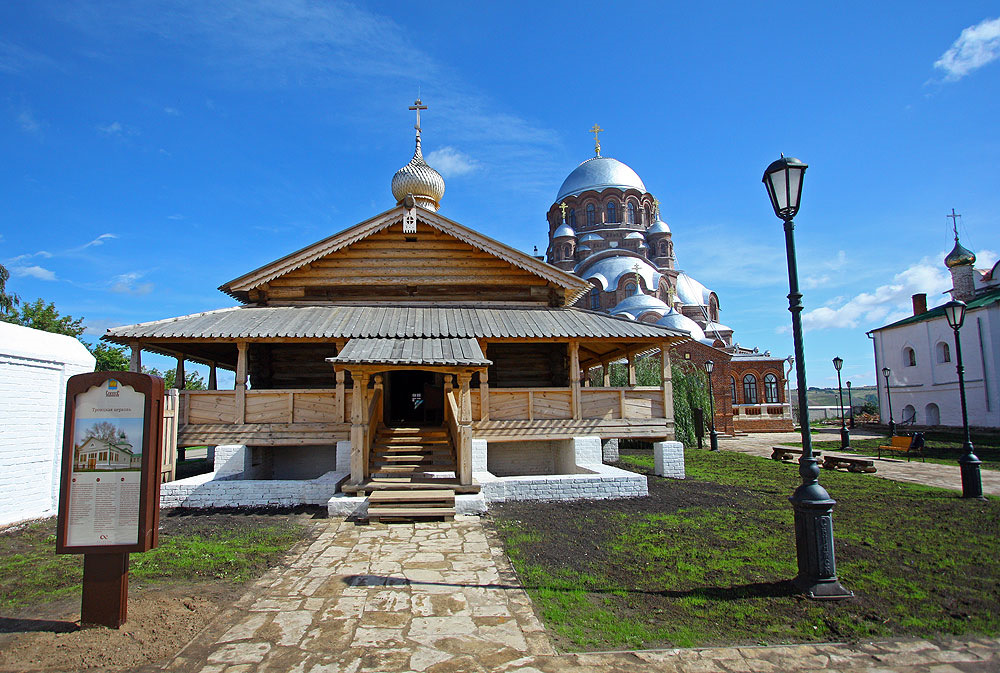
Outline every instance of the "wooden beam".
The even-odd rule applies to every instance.
[[[132,341],[130,345],[131,352],[129,370],[131,372],[141,373],[141,348],[138,341]]]
[[[352,392],[351,419],[351,451],[350,458],[351,474],[350,483],[357,485],[363,483],[365,476],[364,454],[365,414],[367,405],[366,394],[369,375],[365,373],[352,371],[351,374],[354,385]]]
[[[336,387],[334,407],[334,418],[340,421],[346,422],[348,420],[345,415],[346,411],[346,401],[345,372],[342,370],[335,372]]]
[[[579,356],[580,346],[579,341],[574,340],[569,342],[568,346],[570,363],[569,370],[571,393],[571,408],[574,419],[581,419],[580,386],[580,360]]]
[[[661,376],[663,400],[663,414],[669,425],[672,424],[674,419],[672,393],[672,375],[669,351],[669,342],[664,342],[661,346],[660,352],[661,370]],[[714,429],[714,417],[712,420],[712,426]]]
[[[211,362],[210,366],[208,384],[208,390],[217,390],[217,367],[215,362]]]
[[[628,368],[628,373],[627,386],[633,387],[637,385],[637,380],[635,362],[636,355],[630,352],[627,356]]]
[[[246,420],[246,402],[247,362],[248,343],[244,341],[237,342],[238,356],[235,385],[236,399],[235,403],[236,407],[236,423],[241,424],[245,424]]]
[[[179,355],[176,360],[177,364],[176,364],[174,388],[181,390],[186,389],[186,383],[184,363],[184,359],[183,355]]]

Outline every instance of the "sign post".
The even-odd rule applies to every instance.
[[[132,372],[94,372],[70,377],[67,387],[65,424],[57,530],[56,553],[84,553],[84,570],[81,615],[81,623],[118,628],[127,618],[128,554],[153,549],[158,543],[159,479],[162,444],[163,379]]]

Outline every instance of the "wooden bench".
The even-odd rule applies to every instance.
[[[849,472],[860,473],[875,473],[877,470],[872,460],[863,458],[851,458],[840,456],[833,456],[829,455],[824,458],[823,467],[826,469],[836,469],[842,467],[846,467]]]
[[[890,453],[900,453],[905,454],[908,463],[911,457],[918,456],[925,462],[923,449],[924,447],[924,439],[922,433],[915,433],[913,437],[901,436],[892,436],[890,444],[878,446],[878,457],[881,458],[882,451],[886,451]]]
[[[803,453],[803,449],[784,446],[772,446],[772,452],[771,459],[783,461],[790,460],[796,455],[801,456]],[[818,458],[822,453],[818,451],[813,451],[813,456]]]

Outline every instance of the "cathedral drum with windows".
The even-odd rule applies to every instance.
[[[681,329],[691,334],[691,340],[673,347],[674,356],[702,366],[707,359],[717,363],[713,375],[717,430],[724,432],[792,430],[792,414],[786,395],[786,360],[734,343],[732,329],[720,323],[720,304],[718,295],[684,272],[678,265],[671,228],[661,217],[660,203],[633,169],[617,159],[602,156],[598,133],[603,130],[595,125],[595,155],[581,163],[565,178],[547,215],[549,240],[546,261],[591,282],[591,290],[577,302],[576,307],[608,313],[616,317]]]

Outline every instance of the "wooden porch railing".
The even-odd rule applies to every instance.
[[[489,417],[490,421],[521,420],[573,419],[572,390],[567,388],[491,388],[489,392]],[[604,388],[589,387],[580,389],[580,419],[641,419],[664,418],[663,389],[658,387]],[[472,407],[475,420],[482,420],[481,394],[477,391],[472,391]]]
[[[186,390],[180,391],[181,425],[275,423],[348,423],[352,390],[298,390],[246,390],[245,395],[244,418],[237,419],[237,408],[235,391],[204,391]]]
[[[179,391],[174,389],[165,390],[161,462],[160,469],[160,483],[172,482],[176,476],[176,467],[179,417]]]

